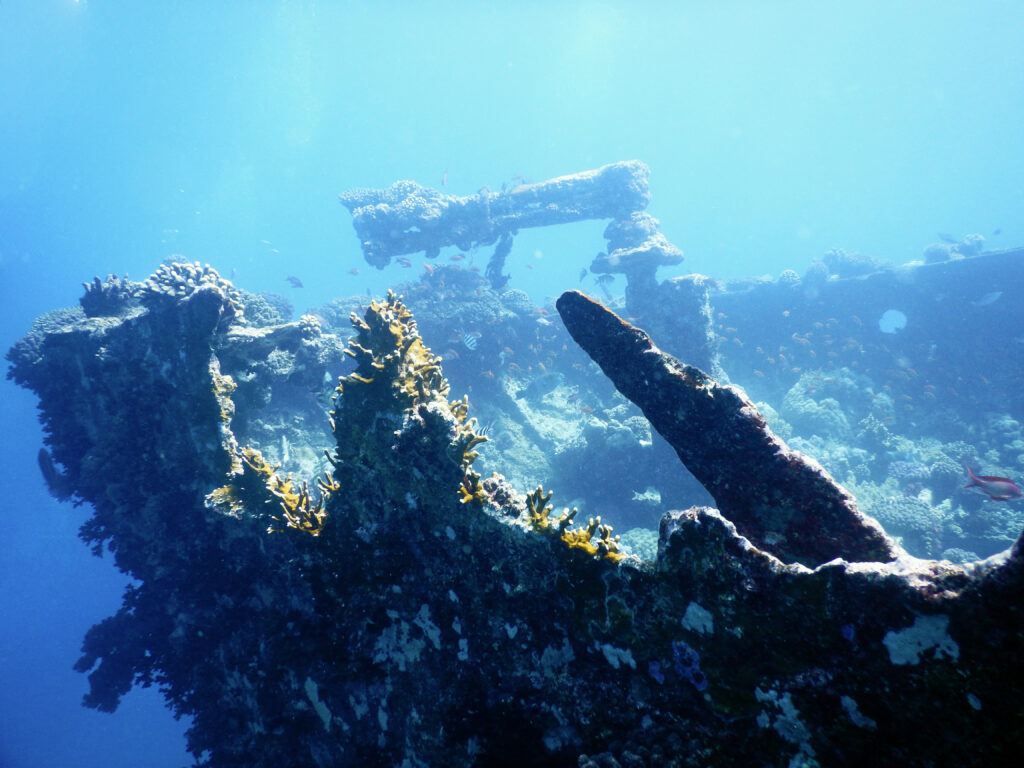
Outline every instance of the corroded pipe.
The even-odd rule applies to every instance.
[[[622,394],[638,405],[656,430],[672,445],[682,462],[713,497],[722,513],[755,545],[787,562],[798,562],[812,567],[839,557],[849,561],[890,562],[900,553],[876,522],[860,513],[853,498],[814,461],[789,447],[769,429],[756,407],[739,388],[723,385],[693,366],[686,365],[658,349],[646,333],[576,290],[563,293],[555,304],[569,333],[600,367]]]
[[[476,195],[461,197],[446,194],[410,181],[399,181],[386,190],[354,189],[340,195],[341,202],[351,213],[366,262],[382,270],[394,257],[423,251],[428,258],[436,257],[442,247],[454,245],[466,251],[475,246],[494,244],[503,234],[514,234],[521,229],[596,219],[622,218],[645,208],[649,201],[648,179],[649,169],[644,163],[635,160],[610,164],[597,169],[521,186],[495,193],[483,187]]]

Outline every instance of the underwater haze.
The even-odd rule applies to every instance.
[[[955,245],[980,232],[989,251],[1024,246],[1024,5],[1013,2],[447,2],[139,2],[95,0],[0,0],[0,348],[8,349],[49,309],[77,306],[84,282],[113,273],[144,281],[168,257],[211,265],[246,291],[281,293],[300,314],[342,296],[379,295],[423,270],[424,254],[379,270],[366,261],[340,193],[357,188],[383,189],[403,179],[467,197],[638,158],[650,167],[650,213],[686,259],[657,273],[661,280],[700,272],[723,283],[806,270],[835,249],[898,265],[918,259],[943,234]],[[133,690],[113,715],[80,706],[89,680],[73,670],[88,628],[118,609],[127,578],[76,537],[90,510],[58,502],[49,494],[36,459],[44,439],[32,394],[6,383],[1,403],[2,459],[9,480],[0,571],[0,767],[179,767],[189,762],[183,735],[188,723],[175,721],[155,688]],[[506,264],[510,284],[542,308],[566,289],[600,290],[587,269],[605,247],[603,220],[521,231]],[[767,402],[798,386],[810,397],[835,381],[806,379],[811,361],[785,365],[786,380],[772,387],[764,363],[732,351],[736,380]],[[895,495],[924,492],[928,480],[913,476],[925,454],[898,448],[886,455]],[[995,283],[972,289],[964,306],[995,312],[1018,299]],[[843,483],[842,462],[806,433],[803,444]],[[542,400],[565,381],[538,375],[515,382]],[[464,356],[490,341],[462,328],[447,343]],[[1020,353],[1018,346],[976,357],[978,366],[997,368]],[[939,556],[953,544],[922,542],[921,556]],[[824,338],[793,330],[794,351]],[[866,340],[849,329],[835,333],[835,345]],[[893,376],[891,395],[898,407],[904,378]],[[720,321],[725,342],[744,335]],[[928,383],[904,396],[933,398]],[[924,359],[894,368],[924,371]],[[1008,410],[1020,421],[1019,399]]]

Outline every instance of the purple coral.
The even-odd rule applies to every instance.
[[[699,691],[704,691],[708,686],[707,678],[701,670],[699,664],[699,656],[693,648],[684,642],[680,641],[672,641],[673,657],[673,667],[678,675],[689,682]]]

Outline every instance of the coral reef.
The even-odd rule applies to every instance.
[[[245,320],[247,324],[255,326],[265,326],[274,325],[290,322],[294,313],[294,308],[287,298],[279,294],[269,292],[253,293],[242,291],[241,294],[243,303],[245,307]]]
[[[800,275],[794,270],[788,269],[782,271],[779,275],[776,281],[779,285],[785,286],[792,289],[796,289],[800,286],[801,280]]]
[[[942,554],[942,516],[926,502],[916,497],[901,495],[887,498],[882,503],[873,505],[868,509],[869,513],[881,522],[888,533],[902,538],[906,547],[923,556],[935,558]]]
[[[255,329],[241,324],[235,301],[215,277],[183,269],[160,273],[138,312],[117,318],[68,315],[40,324],[10,355],[12,377],[38,394],[50,452],[72,497],[94,509],[81,534],[133,578],[120,610],[88,631],[78,669],[89,674],[88,705],[110,711],[133,685],[159,685],[175,713],[192,718],[187,740],[199,766],[470,765],[604,765],[659,766],[844,764],[992,764],[1020,749],[1024,625],[1017,598],[1024,584],[1024,545],[969,566],[911,559],[869,522],[821,469],[780,443],[744,394],[670,358],[643,333],[578,294],[562,295],[558,307],[571,333],[646,414],[722,507],[671,511],[662,518],[654,561],[627,557],[600,519],[571,528],[572,511],[554,515],[544,490],[522,496],[499,475],[480,480],[472,468],[480,437],[464,398],[452,399],[439,359],[425,344],[407,307],[393,294],[353,318],[352,370],[342,376],[325,431],[308,430],[310,443],[322,436],[330,475],[281,473],[241,429],[240,410],[267,425],[290,418],[298,400],[274,394],[264,405],[238,402],[248,377],[304,380],[328,365],[337,346],[318,320]]]

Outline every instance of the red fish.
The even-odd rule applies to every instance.
[[[963,488],[977,488],[991,499],[997,501],[1006,501],[1011,499],[1024,497],[1024,493],[1010,478],[995,476],[976,476],[970,468],[966,467],[971,481]]]

